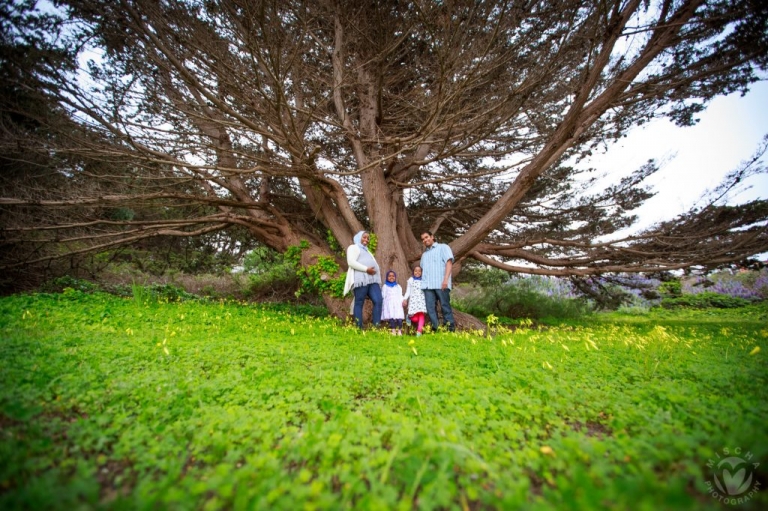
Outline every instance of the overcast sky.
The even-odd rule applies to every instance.
[[[738,167],[741,162],[750,158],[758,148],[762,139],[768,132],[768,82],[754,83],[745,97],[735,94],[713,100],[705,112],[699,115],[700,121],[695,127],[679,128],[669,121],[662,119],[637,128],[628,136],[609,148],[608,153],[592,157],[586,165],[614,175],[626,175],[651,159],[664,163],[662,169],[647,181],[659,193],[636,211],[640,219],[636,228],[643,228],[689,210],[706,190],[715,188],[726,174]],[[768,174],[751,178],[746,185],[752,187],[737,195],[728,203],[739,203],[758,198],[768,199]]]

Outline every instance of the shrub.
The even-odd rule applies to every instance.
[[[736,308],[743,307],[750,304],[750,301],[743,298],[712,292],[705,291],[695,294],[684,294],[678,297],[668,298],[664,298],[661,303],[661,306],[668,309],[675,308]]]
[[[104,287],[104,291],[110,294],[122,297],[129,297],[133,296],[133,288],[131,285],[123,284],[115,284],[113,285],[109,285]]]
[[[132,294],[135,301],[140,304],[155,303],[159,301],[170,302],[178,302],[190,299],[196,299],[195,295],[188,293],[183,289],[177,286],[170,284],[152,284],[147,286],[134,283],[131,287]]]
[[[267,299],[274,301],[275,299],[282,300],[290,299],[295,297],[295,293],[298,288],[299,282],[294,270],[289,264],[284,266],[274,267],[270,272],[248,276],[248,283],[246,293],[249,298],[258,300]]]
[[[42,292],[55,293],[60,293],[68,288],[86,293],[90,293],[99,290],[98,284],[85,280],[66,275],[51,280],[43,284],[40,289]]]
[[[759,300],[768,298],[768,269],[763,268],[759,271],[736,271],[726,270],[715,272],[707,276],[699,276],[686,278],[683,282],[683,293],[697,294],[708,292],[712,292],[749,300]]]
[[[762,299],[768,299],[768,269],[762,269],[757,276],[755,280],[752,285],[753,291]]]
[[[266,247],[260,247],[248,253],[243,262],[244,269],[248,274],[248,281],[246,293],[249,298],[260,300],[280,301],[292,299],[299,287],[299,281],[293,263],[287,260],[284,255]]]
[[[491,315],[515,319],[522,318],[540,319],[547,318],[573,319],[592,312],[587,300],[577,298],[573,295],[567,282],[559,279],[535,276],[533,277],[514,278],[499,286],[478,288],[456,301],[456,308],[480,318],[485,318]]]
[[[671,281],[664,282],[658,286],[658,292],[664,297],[677,297],[682,295],[682,284],[677,280],[673,280]]]
[[[196,298],[195,295],[188,293],[182,288],[172,284],[154,284],[149,287],[150,292],[159,299],[170,302],[174,302]]]
[[[608,274],[600,276],[580,277],[572,277],[570,281],[579,293],[593,301],[597,309],[605,310],[616,310],[623,306],[630,307],[634,306],[649,307],[656,305],[661,297],[657,290],[660,283],[658,279],[648,277],[641,274],[625,274]]]
[[[639,305],[623,305],[618,308],[617,312],[625,315],[636,316],[644,316],[649,315],[651,310],[650,307]]]

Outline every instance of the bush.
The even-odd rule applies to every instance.
[[[632,307],[636,306],[645,308],[657,305],[661,297],[657,290],[660,283],[658,279],[639,274],[607,274],[600,276],[578,277],[571,277],[570,280],[576,290],[594,303],[596,308],[602,310],[616,310],[622,307]]]
[[[271,266],[268,270],[248,275],[248,281],[246,293],[249,298],[260,300],[266,299],[271,300],[282,300],[294,298],[295,291],[298,289],[299,283],[295,270],[291,264],[284,262]]]
[[[183,289],[177,286],[170,284],[153,284],[146,286],[134,283],[131,287],[133,297],[136,302],[141,304],[150,303],[155,303],[159,301],[170,302],[178,302],[191,299],[196,299],[196,296],[187,292]]]
[[[626,315],[635,316],[646,316],[650,314],[651,308],[646,306],[640,305],[621,305],[617,310],[618,313]]]
[[[86,293],[90,293],[99,290],[99,285],[90,281],[65,275],[51,280],[45,283],[41,286],[40,291],[50,293],[61,293],[67,288]]]
[[[196,296],[187,292],[183,288],[170,284],[154,284],[149,287],[149,292],[160,300],[171,302],[176,302],[184,300],[197,298]]]
[[[661,283],[658,288],[658,292],[662,294],[663,297],[677,297],[681,296],[683,292],[682,285],[679,280],[672,280],[665,282]]]
[[[574,319],[590,313],[592,309],[587,301],[573,296],[565,280],[537,277],[513,278],[503,285],[492,287],[479,287],[455,302],[457,309],[480,318],[485,318],[491,315],[516,319],[526,318],[535,319],[549,318]]]
[[[698,294],[706,292],[712,292],[750,300],[759,300],[768,298],[768,269],[764,268],[758,271],[748,270],[737,271],[725,270],[714,272],[706,276],[686,277],[683,281],[683,293]]]
[[[265,246],[259,246],[245,255],[243,262],[243,269],[248,275],[246,294],[249,298],[259,301],[282,301],[292,299],[299,286],[299,281],[293,264],[284,257],[284,255]]]
[[[762,299],[768,299],[768,269],[763,269],[756,277],[755,281],[752,284],[752,288],[757,295]]]
[[[736,297],[718,293],[705,291],[697,294],[685,294],[679,297],[665,298],[661,301],[661,306],[668,309],[675,308],[737,308],[749,305],[751,302],[743,298]]]

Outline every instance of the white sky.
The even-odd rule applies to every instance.
[[[607,153],[593,156],[585,165],[593,167],[600,172],[623,176],[638,168],[650,159],[663,163],[661,169],[645,182],[659,193],[637,210],[639,220],[633,231],[673,217],[690,209],[706,190],[715,188],[726,174],[738,167],[741,162],[749,159],[757,150],[764,135],[768,134],[768,82],[759,82],[752,85],[747,95],[734,94],[714,99],[705,111],[697,117],[701,120],[694,127],[680,128],[664,118],[635,129],[625,138],[610,146]],[[768,175],[763,174],[747,180],[747,189],[731,198],[730,205],[760,198],[768,200]]]

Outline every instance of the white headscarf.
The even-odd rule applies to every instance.
[[[353,238],[353,243],[363,250],[368,251],[368,248],[361,242],[363,234],[364,234],[368,231],[359,231]]]

